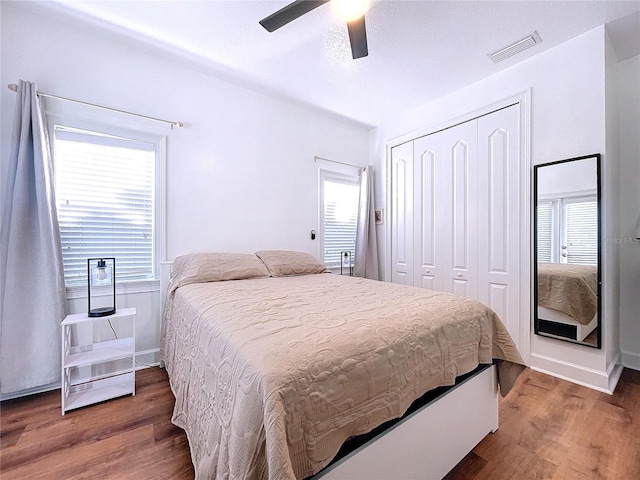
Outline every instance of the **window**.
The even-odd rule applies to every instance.
[[[537,209],[537,255],[538,261],[550,263],[555,256],[554,245],[555,216],[554,214],[556,210],[554,201],[538,202]]]
[[[54,124],[52,132],[56,196],[66,283],[67,287],[86,285],[87,258],[116,257],[116,277],[119,281],[150,280],[155,278],[154,262],[159,244],[159,210],[161,161],[163,154],[163,139],[134,132],[119,131],[106,127],[83,129],[68,125]]]
[[[571,197],[543,200],[538,203],[537,210],[537,252],[539,261],[545,262],[596,265],[598,252],[597,201],[595,197],[590,196],[586,197]]]
[[[566,247],[563,253],[563,257],[566,253],[566,263],[575,264],[582,264],[597,265],[598,230],[597,213],[597,203],[596,199],[586,199],[564,199],[563,248]]]
[[[351,252],[352,259],[355,252],[355,246],[357,215],[359,199],[359,177],[321,171],[321,219],[322,233],[321,237],[322,261],[329,268],[339,268],[341,263],[341,252],[346,251]]]

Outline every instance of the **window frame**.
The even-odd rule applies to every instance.
[[[166,162],[167,136],[153,131],[143,131],[138,128],[128,127],[127,122],[119,121],[122,126],[114,125],[115,121],[103,122],[77,116],[47,111],[46,115],[49,141],[55,179],[56,162],[55,157],[55,130],[56,126],[78,129],[137,140],[155,144],[155,165],[153,223],[152,227],[154,238],[152,250],[152,279],[120,280],[116,282],[117,294],[152,292],[160,290],[160,261],[166,258]],[[82,298],[87,298],[87,285],[72,285],[66,287],[67,299]]]
[[[346,167],[343,169],[328,169],[323,167],[319,169],[319,223],[319,260],[324,263],[325,240],[324,197],[324,182],[327,180],[334,180],[343,183],[352,183],[360,188],[361,170],[355,167]],[[335,272],[339,272],[340,266],[327,266],[330,270]],[[354,247],[353,256],[355,256],[355,243],[356,239],[354,236]],[[358,204],[355,209],[359,209],[359,199]]]

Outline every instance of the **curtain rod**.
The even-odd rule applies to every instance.
[[[37,95],[43,97],[61,100],[105,110],[112,111],[128,115],[144,118],[150,120],[166,123],[170,125],[172,130],[175,128],[181,128],[185,125],[179,121],[171,121],[158,118],[135,113],[91,103],[46,93],[37,91]],[[18,84],[8,84],[8,88],[16,93],[18,89]]]
[[[334,163],[348,166],[353,167],[360,169],[364,169],[364,167],[357,165],[344,162],[337,161],[317,156],[314,156],[314,161],[317,163],[318,160],[321,160],[330,162]]]

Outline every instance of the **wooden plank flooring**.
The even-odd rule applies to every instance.
[[[60,413],[60,393],[56,391],[5,402],[0,407],[0,476],[2,480],[21,479],[192,479],[194,475],[185,433],[170,422],[174,400],[164,370],[153,368],[137,372],[136,395],[113,400],[67,413],[63,418]],[[593,479],[622,480],[640,479],[640,372],[625,369],[615,394],[610,396],[529,370],[525,372],[514,389],[500,404],[500,430],[487,437],[448,474],[447,480]]]

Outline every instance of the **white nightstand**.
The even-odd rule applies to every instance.
[[[136,308],[119,308],[115,314],[102,317],[89,317],[86,313],[68,315],[61,324],[62,332],[62,416],[67,411],[117,397],[130,394],[135,395],[135,324]],[[109,320],[115,323],[130,322],[130,328],[125,329],[129,333],[117,339],[76,345],[72,337],[73,326],[78,327],[82,324],[103,322],[107,329]],[[84,367],[92,367],[99,364],[104,364],[104,369],[110,373],[91,374],[88,378],[82,377],[78,380],[72,379],[72,370]],[[119,368],[109,371],[109,362],[119,361]]]

